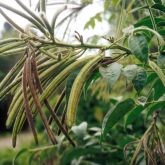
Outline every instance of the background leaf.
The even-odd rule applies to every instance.
[[[155,4],[152,6],[152,8],[160,11],[164,13],[165,13],[165,6],[161,4],[157,4],[159,3]]]
[[[126,115],[124,114],[126,114],[133,108],[135,104],[134,100],[133,100],[129,98],[125,100],[124,101],[119,103],[115,108],[110,110],[106,115],[103,120],[102,129],[102,134],[104,138],[105,136],[116,123]]]
[[[140,105],[136,107],[129,112],[126,117],[125,122],[125,127],[126,127],[137,119],[140,114],[140,113],[146,108],[141,105]]]
[[[154,0],[155,4],[156,3],[162,4],[162,1],[160,0]]]

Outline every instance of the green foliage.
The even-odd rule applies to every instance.
[[[87,28],[92,27],[92,29],[94,29],[97,22],[95,21],[102,22],[102,20],[101,13],[97,13],[95,16],[91,17],[89,21],[85,24],[84,29],[89,29]]]
[[[108,112],[104,118],[102,128],[102,133],[104,137],[114,125],[121,119],[133,108],[135,104],[133,100],[131,99],[127,99],[123,101],[116,105],[116,107]]]
[[[146,72],[142,70],[143,71],[138,71],[137,74],[132,81],[135,89],[136,89],[137,93],[139,94],[146,84],[147,80],[147,76]]]
[[[148,48],[148,44],[146,39],[144,35],[136,34],[137,35],[133,35],[129,36],[128,43],[129,47],[132,52],[132,54],[133,54],[141,61],[145,63],[147,63],[148,59],[148,52],[149,54]]]
[[[112,36],[98,36],[98,40],[95,44],[88,42],[84,42],[83,36],[76,31],[75,37],[79,43],[65,42],[57,38],[57,29],[64,22],[68,23],[66,31],[70,28],[70,24],[82,9],[93,1],[83,1],[71,10],[65,7],[55,14],[51,23],[48,20],[46,14],[46,1],[41,0],[37,8],[39,12],[34,12],[25,6],[21,0],[15,0],[25,12],[22,12],[0,2],[0,12],[14,28],[18,31],[19,35],[15,38],[8,38],[0,41],[0,56],[6,57],[21,54],[20,59],[0,83],[0,100],[9,95],[13,96],[8,112],[8,118],[6,124],[9,127],[13,127],[13,146],[15,147],[18,135],[21,131],[26,119],[30,127],[36,142],[44,141],[45,147],[36,147],[32,149],[24,148],[16,154],[14,162],[17,163],[25,157],[24,161],[28,164],[46,164],[53,163],[66,165],[73,164],[101,164],[122,165],[129,164],[133,165],[142,164],[165,164],[164,149],[164,125],[165,83],[164,63],[165,33],[164,27],[165,23],[164,15],[165,9],[164,3],[160,0],[148,1],[120,1],[116,0],[110,1],[104,0],[104,13],[98,13],[94,16],[85,24],[84,29],[91,27],[94,29],[96,24],[106,18],[111,13],[114,17],[114,24],[112,28],[117,29],[117,33]],[[23,29],[7,16],[3,9],[6,9],[30,21],[29,29]],[[66,10],[71,13],[60,22],[57,24],[57,18]],[[105,38],[107,41],[105,45],[99,44],[99,39]],[[59,99],[55,99],[58,91],[61,91]],[[92,49],[95,50],[93,55],[88,56]],[[112,56],[108,57],[105,54],[109,51]],[[32,28],[35,28],[39,33],[34,33]],[[43,139],[37,137],[42,134]],[[39,133],[36,129],[42,128]],[[36,127],[39,121],[39,127]],[[115,22],[119,22],[117,26]],[[48,145],[51,141],[52,145]]]

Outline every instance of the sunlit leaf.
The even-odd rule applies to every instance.
[[[115,62],[116,63],[113,63],[107,66],[108,67],[104,67],[100,66],[99,68],[99,71],[103,78],[105,78],[108,82],[111,88],[114,84],[115,84],[117,80],[118,80],[121,73],[121,68],[122,70],[123,65],[120,64]]]
[[[128,65],[122,69],[123,73],[123,74],[126,78],[127,79],[127,83],[131,82],[133,80],[137,73],[138,66],[134,64],[132,65]]]

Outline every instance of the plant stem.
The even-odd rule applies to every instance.
[[[148,0],[145,0],[146,3],[150,14],[150,18],[153,26],[153,29],[157,32],[158,32],[157,27],[153,14],[150,6]],[[160,44],[158,39],[157,37],[158,46],[158,50],[160,53]]]

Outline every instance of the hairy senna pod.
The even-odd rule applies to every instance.
[[[66,115],[67,125],[70,127],[75,123],[76,119],[77,110],[78,104],[80,98],[81,92],[82,94],[83,87],[86,81],[90,76],[98,63],[98,62],[102,60],[103,56],[101,55],[97,55],[94,59],[90,61],[83,67],[78,75],[75,80],[72,87],[68,103],[67,110],[67,117]]]
[[[53,113],[57,113],[61,105],[66,93],[66,89],[64,88],[57,101],[55,105],[53,111],[55,112]],[[49,125],[52,123],[53,119],[53,118],[54,117],[50,116],[48,121]]]
[[[1,81],[0,86],[0,90],[1,90],[8,85],[6,84],[10,84],[9,83],[19,71],[19,70],[23,65],[24,60],[25,62],[25,57],[22,57],[15,65],[9,72],[3,80]]]
[[[57,116],[56,113],[55,114],[52,108],[47,99],[44,99],[44,103],[49,111],[53,118],[56,122],[56,123],[61,131],[63,132],[66,137],[73,146],[75,146],[74,142],[72,140],[63,127],[60,122],[60,121]],[[36,79],[36,84],[41,95],[43,92],[42,85],[41,85],[37,70],[37,68],[35,58],[32,58],[32,69],[34,77],[35,81]]]
[[[28,96],[28,90],[27,92],[28,86],[29,82],[30,83],[28,79],[30,77],[31,71],[31,65],[29,64],[30,60],[30,57],[28,57],[27,62],[26,60],[23,73],[22,82],[23,94],[24,106],[28,122],[33,134],[36,144],[38,144],[37,132],[36,131],[33,120],[33,116],[30,108]]]
[[[20,111],[19,110],[17,117],[16,115],[16,119],[13,127],[12,134],[12,146],[15,148],[16,147],[17,135],[19,132],[20,124],[22,121],[22,117],[23,115],[25,120],[26,118],[24,111],[23,106],[22,104]]]
[[[23,101],[23,97],[22,90],[21,87],[16,93],[14,96],[12,101],[8,110],[8,116],[6,122],[6,127],[9,128],[11,127],[14,121],[16,116],[17,116],[18,112],[20,109],[21,105]]]
[[[58,74],[47,87],[44,91],[41,97],[41,101],[42,101],[46,98],[48,98],[57,87],[67,78],[72,71],[81,66],[82,66],[89,61],[94,58],[94,56],[90,56],[88,57],[87,57],[80,59],[75,62],[71,64]]]
[[[38,95],[37,96],[35,85],[33,83],[32,78],[32,74],[33,73],[29,72],[28,82],[29,84],[29,88],[31,92],[32,96],[34,100],[34,102],[38,111],[43,122],[45,128],[52,143],[52,144],[56,144],[57,142],[55,136],[54,137],[53,133],[48,124],[46,116],[42,110],[42,108]],[[31,66],[31,61],[29,58],[28,63],[28,65]]]
[[[12,143],[14,148],[16,145],[17,136],[20,132],[26,120],[26,116],[23,106],[23,104],[21,104],[17,115],[14,123],[12,134]],[[35,118],[35,116],[37,113],[36,109],[33,109],[34,103],[32,98],[33,97],[29,98],[29,104],[33,115]]]

